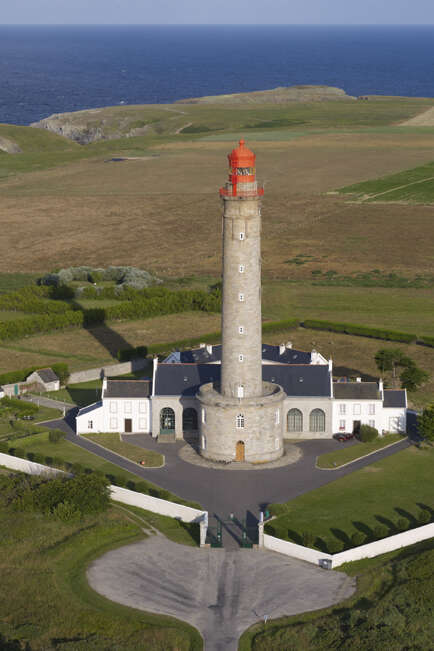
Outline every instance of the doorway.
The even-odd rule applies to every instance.
[[[357,436],[360,434],[361,421],[359,420],[354,420],[353,423],[353,434]]]
[[[245,445],[243,441],[238,441],[236,445],[236,462],[243,462],[245,459]]]
[[[125,419],[124,424],[124,429],[125,433],[131,433],[132,431],[132,419]]]

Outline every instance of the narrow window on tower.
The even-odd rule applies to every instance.
[[[244,428],[244,414],[238,414],[236,418],[236,427],[239,428]]]
[[[206,423],[206,413],[205,409],[202,409],[202,423]]]
[[[245,239],[245,234],[244,232],[240,232],[239,234],[239,238],[241,241]]]
[[[244,385],[238,385],[237,390],[237,397],[239,398],[243,398],[244,396]]]
[[[239,293],[239,300],[240,302],[244,302],[245,298],[243,293]]]
[[[243,354],[239,354],[239,362],[243,362],[244,360],[244,356]]]
[[[239,326],[238,330],[239,332],[239,334],[244,334],[244,326]]]
[[[280,422],[280,411],[278,410],[276,410],[275,415],[275,423],[277,426]]]
[[[239,264],[239,273],[244,273],[245,269],[245,267],[242,263],[240,266]]]

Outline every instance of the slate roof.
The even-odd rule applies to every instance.
[[[55,382],[59,380],[58,376],[57,376],[51,368],[45,368],[36,371],[37,374],[44,383],[53,382]]]
[[[104,392],[104,398],[138,398],[149,397],[151,394],[151,380],[111,380],[107,379],[107,387]]]
[[[78,417],[92,412],[102,407],[102,400],[87,406],[80,409],[78,413]]]
[[[330,381],[328,365],[289,365],[271,364],[262,366],[263,379],[281,385],[288,396],[330,397]],[[185,397],[195,396],[201,385],[210,382],[220,382],[221,365],[199,364],[180,364],[172,363],[158,365],[155,380],[155,395],[181,395]]]
[[[405,390],[384,390],[384,397],[383,406],[386,408],[399,408],[406,407],[406,394]]]
[[[162,363],[216,363],[221,362],[222,352],[222,345],[214,345],[210,354],[206,347],[182,351],[173,351]],[[265,360],[288,364],[311,364],[311,353],[290,348],[286,348],[282,355],[280,353],[280,347],[266,344],[262,344],[262,358]]]
[[[381,400],[381,395],[379,391],[377,383],[373,382],[336,382],[333,384],[334,398],[339,399],[376,400]]]

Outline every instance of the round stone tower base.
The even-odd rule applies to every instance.
[[[273,383],[263,382],[263,395],[255,397],[239,398],[224,396],[215,389],[212,383],[202,385],[197,395],[201,406],[200,431],[200,454],[207,459],[218,461],[257,463],[274,461],[284,454],[283,437],[283,423],[284,419],[283,404],[286,395],[282,387]]]

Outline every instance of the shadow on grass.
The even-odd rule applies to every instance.
[[[391,533],[397,533],[400,531],[399,530],[396,523],[395,523],[391,520],[381,515],[374,515],[375,519],[381,524],[385,526],[389,529]]]
[[[414,515],[403,509],[399,507],[395,507],[395,511],[401,516],[409,521],[411,529],[418,525],[417,519],[416,519]]]

